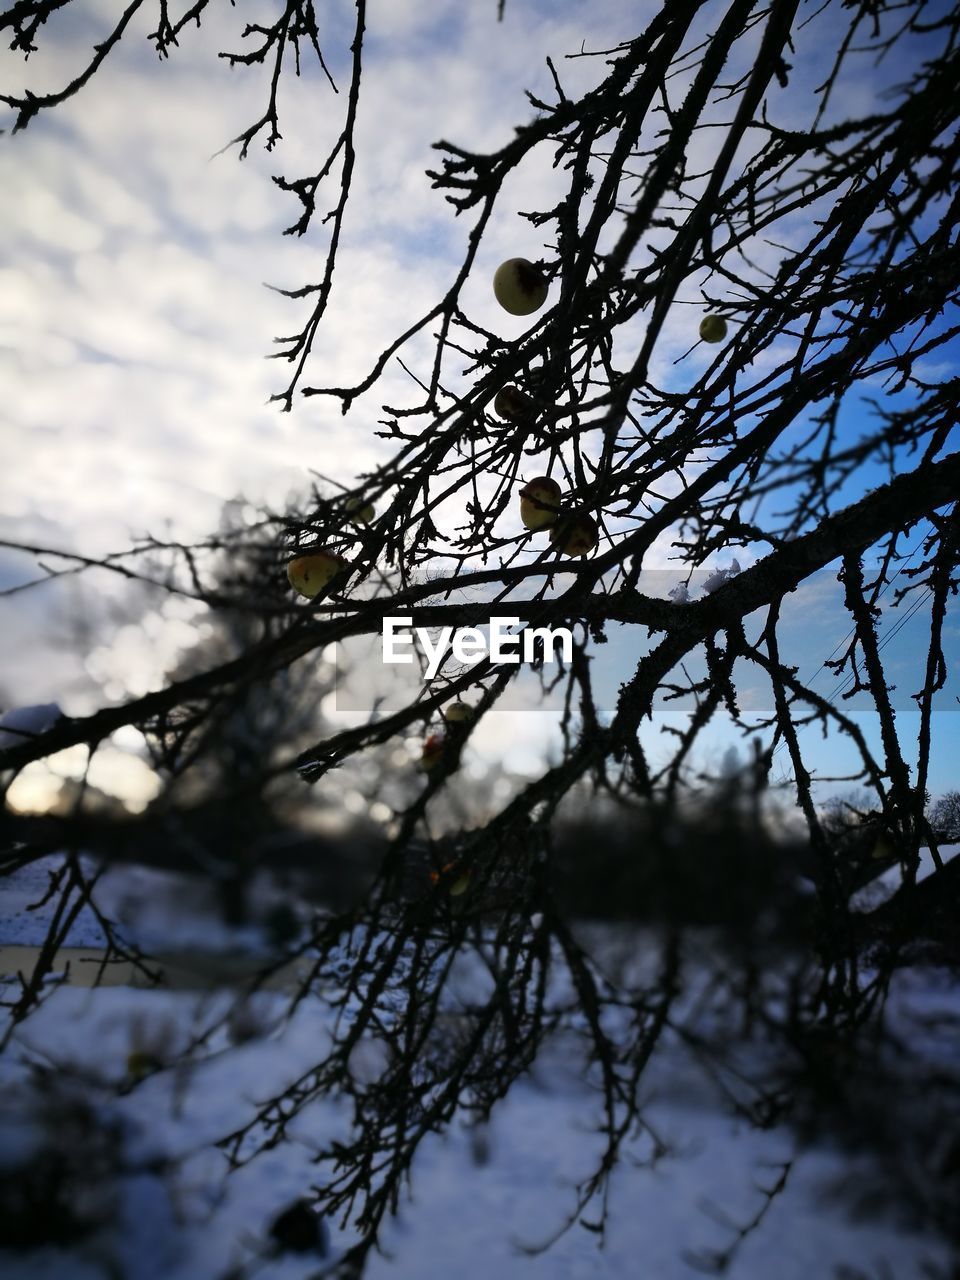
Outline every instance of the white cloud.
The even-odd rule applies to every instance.
[[[170,59],[161,63],[142,39],[156,18],[143,13],[102,72],[59,112],[41,114],[24,133],[0,139],[0,188],[8,194],[0,218],[8,264],[0,275],[0,353],[4,362],[2,528],[96,555],[148,530],[190,539],[216,526],[220,504],[237,493],[277,503],[314,468],[347,483],[388,451],[373,435],[381,402],[407,404],[421,394],[394,362],[379,387],[343,417],[336,401],[298,399],[289,416],[265,403],[290,377],[287,363],[266,360],[276,334],[296,331],[313,302],[290,302],[263,288],[264,282],[293,288],[322,274],[328,231],[320,220],[337,196],[335,184],[320,195],[316,223],[302,240],[279,234],[300,213],[296,200],[270,182],[271,175],[315,173],[338,135],[348,87],[352,4],[341,0],[321,9],[321,40],[341,93],[336,97],[316,70],[282,80],[280,147],[268,155],[256,139],[245,162],[213,154],[263,110],[263,71],[229,70],[216,53],[240,46],[241,15],[230,9],[206,15],[201,29],[188,28]],[[581,93],[605,73],[604,59],[565,59],[582,46],[607,49],[636,32],[646,11],[613,0],[583,4],[508,0],[504,23],[496,23],[496,0],[418,4],[376,0],[370,5],[355,180],[327,319],[319,333],[306,380],[319,385],[346,385],[364,376],[387,341],[436,302],[460,260],[475,210],[457,218],[423,172],[441,163],[431,144],[442,137],[480,151],[501,147],[533,112],[522,91],[554,97],[545,55],[552,55],[568,96]],[[556,202],[565,175],[554,170],[552,152],[543,146],[508,184],[461,300],[472,317],[507,338],[521,334],[528,322],[507,317],[494,303],[488,280],[502,257],[543,255],[543,235],[517,213]],[[72,77],[117,10],[99,0],[65,23],[55,14],[44,29],[41,52],[28,62],[0,54],[0,72],[10,86],[56,87]],[[672,363],[689,346],[701,299],[689,284],[668,320],[650,372],[657,383],[698,377],[713,353],[700,349],[679,369]],[[42,619],[15,597],[18,668],[26,673]],[[806,39],[787,102],[798,100],[821,69],[819,37]],[[834,101],[834,114],[869,105],[876,87],[856,76]],[[705,129],[691,148],[690,169],[708,172],[716,153],[716,135]],[[36,697],[58,695],[59,670],[30,674]],[[429,339],[419,339],[405,355],[419,372],[429,364]],[[643,335],[641,318],[618,341],[628,355]],[[762,267],[774,263],[777,251],[757,244],[749,250]],[[706,5],[696,37],[716,23],[715,8]],[[462,357],[449,363],[450,386],[461,386]],[[731,79],[750,62],[746,45],[729,69]],[[501,524],[506,533],[520,531],[512,509]],[[663,538],[650,559],[659,564],[669,551]],[[715,119],[729,119],[731,106],[715,107]],[[676,103],[689,76],[674,81]]]

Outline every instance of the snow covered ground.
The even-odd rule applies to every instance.
[[[114,864],[97,881],[95,899],[102,913],[117,926],[121,937],[147,950],[170,952],[200,948],[210,952],[231,951],[263,952],[267,944],[263,929],[255,923],[244,926],[226,925],[209,879],[129,864]],[[0,946],[37,946],[43,944],[57,905],[56,896],[43,903],[53,873],[62,865],[62,857],[53,855],[39,859],[0,880]],[[102,947],[106,941],[104,931],[90,907],[84,904],[72,926],[67,944],[71,947]],[[260,908],[280,898],[274,886],[257,886]],[[81,856],[79,863],[85,877],[91,877],[96,869],[94,860]]]
[[[903,875],[901,866],[897,864],[886,869],[872,881],[856,893],[851,900],[851,909],[861,912],[869,912],[890,899],[903,885]],[[936,865],[929,849],[924,847],[919,850],[919,863],[916,874],[916,883],[924,882],[936,869]],[[938,850],[944,866],[960,853],[960,843],[941,844]]]
[[[29,1149],[31,1104],[22,1065],[31,1061],[52,1069],[61,1089],[92,1101],[102,1127],[121,1126],[127,1175],[118,1179],[109,1229],[71,1250],[0,1251],[0,1271],[11,1279],[40,1280],[107,1275],[101,1260],[112,1259],[116,1274],[141,1280],[191,1280],[222,1275],[229,1266],[250,1258],[275,1214],[316,1180],[311,1153],[345,1123],[335,1106],[320,1103],[296,1124],[294,1140],[228,1177],[213,1142],[237,1125],[253,1101],[312,1064],[327,1038],[322,1008],[303,1005],[292,1020],[251,1045],[213,1048],[208,1061],[182,1073],[159,1073],[125,1097],[113,1097],[112,1084],[123,1080],[132,1035],[162,1027],[171,1047],[214,1013],[213,1003],[181,994],[63,988],[27,1022],[2,1070],[5,1163]],[[799,1154],[791,1134],[748,1130],[686,1087],[670,1090],[670,1071],[663,1067],[647,1115],[673,1152],[651,1169],[635,1168],[626,1159],[613,1180],[608,1237],[600,1250],[596,1235],[576,1225],[544,1254],[530,1257],[518,1246],[541,1244],[556,1231],[572,1207],[576,1180],[590,1172],[598,1141],[590,1131],[595,1102],[564,1063],[554,1061],[514,1088],[491,1125],[487,1160],[478,1163],[466,1129],[429,1141],[414,1169],[411,1198],[387,1231],[368,1272],[372,1280],[398,1276],[434,1280],[485,1275],[524,1280],[640,1275],[665,1280],[696,1275],[685,1255],[730,1245],[733,1231],[715,1219],[719,1213],[738,1223],[748,1221],[763,1204],[754,1186],[775,1182],[779,1164]],[[831,1275],[844,1263],[869,1275],[919,1276],[925,1259],[945,1261],[943,1247],[882,1220],[853,1222],[832,1189],[851,1169],[837,1151],[802,1151],[786,1188],[757,1232],[746,1239],[730,1271],[734,1276],[798,1280]],[[257,1274],[278,1279],[311,1275],[319,1263],[292,1256],[270,1262]],[[149,1171],[161,1155],[180,1162],[167,1177]],[[334,1250],[352,1238],[333,1231]],[[17,1151],[11,1149],[10,1130],[19,1129]],[[649,1154],[638,1141],[635,1155]]]
[[[501,1277],[505,1280],[578,1280],[596,1276],[686,1280],[697,1275],[696,1260],[730,1245],[738,1227],[758,1214],[785,1161],[795,1161],[785,1189],[737,1251],[727,1273],[744,1280],[907,1277],[947,1274],[947,1253],[936,1237],[913,1234],[891,1213],[854,1219],[838,1188],[861,1176],[857,1162],[835,1147],[802,1144],[786,1127],[759,1132],[730,1114],[676,1042],[664,1042],[642,1083],[647,1118],[670,1152],[649,1168],[650,1140],[639,1136],[629,1144],[612,1181],[606,1239],[576,1224],[543,1254],[525,1252],[557,1233],[574,1204],[576,1182],[593,1169],[597,1101],[567,1045],[551,1048],[498,1108],[488,1134],[471,1134],[464,1124],[426,1141],[415,1164],[410,1192],[367,1269],[371,1280]],[[321,1000],[307,999],[290,1016],[283,992],[261,992],[246,1008],[243,1036],[220,1027],[186,1065],[159,1071],[124,1093],[131,1053],[144,1050],[169,1061],[224,1015],[227,993],[63,986],[54,989],[16,1032],[0,1062],[0,1175],[16,1170],[50,1138],[49,1116],[77,1108],[92,1119],[90,1132],[65,1126],[82,1160],[109,1136],[123,1171],[96,1190],[106,1200],[105,1227],[71,1247],[0,1251],[0,1273],[12,1280],[215,1280],[235,1265],[252,1263],[275,1214],[318,1180],[313,1153],[348,1126],[348,1117],[336,1102],[318,1102],[294,1122],[290,1141],[230,1175],[215,1142],[247,1119],[254,1104],[319,1061],[330,1042],[330,1012]],[[194,946],[198,939],[189,911],[174,920],[156,881],[130,869],[127,886],[113,885],[113,907],[126,901],[132,929],[139,919],[146,937],[165,914],[179,944]],[[46,865],[15,881],[0,899],[3,942],[36,940],[44,922],[26,909],[51,868]],[[265,1280],[296,1280],[318,1273],[320,1258],[291,1255],[259,1262],[254,1273]],[[910,974],[913,1002],[930,1010],[957,1000],[950,984]],[[97,922],[80,918],[74,943],[95,947]],[[355,1238],[331,1223],[331,1258]],[[253,943],[220,926],[213,947]],[[137,915],[143,892],[154,900],[158,916]]]

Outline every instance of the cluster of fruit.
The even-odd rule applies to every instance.
[[[551,477],[537,477],[520,489],[520,517],[525,528],[532,531],[550,529],[550,541],[565,554],[576,557],[586,555],[597,546],[598,530],[595,520],[585,513],[561,513],[561,488]],[[528,315],[538,310],[545,302],[549,287],[547,279],[535,265],[523,258],[511,258],[501,264],[493,276],[493,289],[496,299],[505,310],[514,315]],[[500,418],[510,421],[519,421],[532,412],[533,404],[529,397],[513,385],[505,385],[494,399],[494,410]]]
[[[500,264],[493,277],[493,292],[500,305],[512,315],[524,316],[534,313],[542,307],[547,298],[549,283],[539,268],[525,258],[511,258]],[[534,403],[531,398],[512,384],[507,384],[495,395],[493,409],[497,416],[508,422],[519,422],[531,416],[534,410]]]
[[[550,543],[569,557],[584,557],[596,548],[600,533],[596,522],[587,512],[563,511],[561,486],[549,476],[539,476],[525,484],[520,491],[520,519],[529,531],[549,530]],[[531,315],[545,304],[550,285],[542,270],[524,258],[511,258],[500,264],[493,277],[493,292],[500,305],[513,316]],[[294,591],[311,600],[350,567],[350,561],[329,547],[318,546],[290,560],[286,575]],[[472,707],[458,700],[444,709],[445,731],[431,733],[423,744],[419,768],[427,774],[449,759],[449,751],[474,716]],[[534,401],[514,385],[505,385],[497,394],[493,403],[494,412],[503,420],[518,422],[533,414]],[[727,323],[721,316],[708,315],[700,322],[699,333],[705,342],[719,343],[727,337]],[[375,507],[358,497],[351,497],[343,509],[354,523],[369,524],[375,517]],[[455,877],[449,892],[456,896],[466,891],[469,875]]]
[[[585,512],[564,513],[561,508],[561,490],[557,482],[549,477],[536,477],[520,490],[520,519],[528,530],[550,529],[550,542],[564,554],[573,557],[584,557],[597,546],[599,533],[596,522]],[[511,258],[501,264],[494,275],[493,289],[496,299],[505,310],[514,315],[529,315],[540,309],[546,300],[549,286],[546,277],[534,264],[523,258]],[[530,397],[509,383],[498,392],[493,402],[494,412],[506,421],[521,421],[532,414],[534,405]],[[719,343],[727,337],[727,322],[719,315],[708,315],[700,322],[699,336],[708,343]]]
[[[550,542],[564,554],[573,557],[586,556],[597,546],[599,534],[597,524],[589,514],[581,512],[564,513],[561,508],[561,489],[551,477],[537,477],[520,489],[520,516],[525,528],[532,531],[550,529]],[[541,270],[527,259],[516,257],[502,262],[493,276],[493,291],[498,302],[510,314],[520,316],[533,314],[545,304],[550,284]],[[350,561],[330,548],[318,546],[291,560],[287,567],[287,577],[293,589],[306,598],[313,599],[336,577],[349,568]],[[533,401],[520,388],[507,384],[497,394],[492,405],[498,416],[507,421],[520,421],[533,412]],[[718,343],[727,337],[727,323],[721,316],[707,315],[699,325],[700,336],[705,342]],[[356,523],[368,524],[375,518],[375,507],[358,497],[351,497],[345,505],[346,514]]]
[[[582,557],[594,550],[598,543],[599,531],[596,521],[586,512],[563,512],[561,504],[561,490],[559,484],[550,477],[537,477],[526,484],[520,491],[520,519],[526,529],[533,531],[548,529],[551,544],[570,557]]]

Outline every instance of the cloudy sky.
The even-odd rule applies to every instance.
[[[263,287],[298,288],[322,273],[327,238],[318,222],[304,239],[281,235],[300,209],[270,178],[315,172],[339,132],[349,79],[352,3],[318,4],[324,58],[341,94],[335,95],[316,66],[281,81],[279,146],[268,155],[256,139],[242,164],[235,149],[215,154],[263,111],[267,84],[262,69],[229,68],[216,54],[242,48],[241,27],[262,17],[262,6],[217,4],[162,63],[145,38],[157,22],[153,3],[138,13],[107,65],[65,108],[45,113],[24,131],[0,138],[0,367],[4,390],[0,431],[0,537],[99,557],[147,533],[184,541],[216,528],[224,502],[238,496],[276,506],[303,489],[311,467],[347,484],[385,454],[374,434],[382,403],[408,403],[416,391],[398,364],[344,418],[333,400],[297,399],[290,414],[267,402],[289,379],[288,365],[266,358],[277,335],[297,330],[307,307]],[[469,226],[432,189],[424,171],[438,162],[430,144],[443,137],[478,151],[500,147],[532,113],[523,90],[551,95],[545,55],[553,56],[569,97],[584,91],[603,74],[603,59],[563,59],[567,53],[609,47],[635,33],[654,4],[609,0],[509,0],[498,24],[496,0],[370,0],[357,142],[357,166],[330,306],[305,381],[340,386],[363,376],[389,339],[436,302],[461,258]],[[3,704],[58,700],[70,714],[91,710],[105,684],[138,692],[150,687],[195,633],[192,613],[173,602],[147,620],[147,638],[123,580],[101,573],[51,584],[2,600]],[[524,331],[494,303],[488,280],[503,257],[542,255],[539,233],[516,211],[547,204],[558,179],[545,152],[510,183],[461,302],[476,321],[508,337]],[[55,88],[74,77],[123,6],[93,0],[52,16],[29,63],[5,50],[0,59],[0,82],[10,90]],[[540,717],[516,716],[484,726],[481,748],[528,768],[544,734]],[[862,109],[896,79],[895,66],[846,85],[832,110]],[[674,359],[689,346],[690,315],[678,310],[665,332],[653,378],[668,377]],[[32,558],[0,549],[0,586],[13,586],[37,576]],[[820,70],[815,41],[798,50],[793,92],[804,94]],[[404,358],[416,369],[417,343]]]

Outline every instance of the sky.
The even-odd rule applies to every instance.
[[[0,537],[95,556],[121,550],[145,534],[185,541],[210,533],[230,499],[279,507],[308,484],[311,467],[347,485],[387,454],[374,434],[382,403],[409,403],[414,388],[398,364],[344,418],[333,401],[298,398],[290,414],[267,402],[289,377],[287,365],[266,358],[277,335],[296,330],[305,307],[263,286],[296,288],[322,271],[327,240],[318,224],[302,239],[281,234],[300,210],[270,179],[314,171],[338,132],[348,81],[352,4],[338,0],[319,6],[322,48],[339,97],[314,67],[281,82],[281,144],[268,154],[256,139],[242,164],[234,150],[216,154],[262,110],[264,79],[259,69],[228,68],[216,54],[237,47],[249,7],[218,7],[161,63],[144,38],[156,21],[153,10],[139,15],[105,68],[65,107],[0,140],[0,380]],[[363,375],[391,337],[436,302],[460,258],[469,228],[430,186],[425,170],[438,162],[431,145],[442,137],[479,151],[501,146],[532,113],[523,92],[551,93],[545,54],[553,57],[570,97],[595,83],[603,60],[563,58],[582,47],[603,49],[634,33],[653,3],[625,5],[621,0],[509,0],[498,24],[495,0],[371,1],[369,9],[354,185],[327,324],[321,330],[305,381],[340,386]],[[119,577],[97,572],[0,599],[0,705],[58,701],[68,714],[85,714],[103,700],[153,688],[199,633],[196,612],[177,600],[148,612]],[[536,156],[506,191],[462,300],[475,320],[509,338],[526,327],[498,309],[488,285],[494,267],[506,256],[541,256],[540,235],[517,211],[546,203],[558,181],[547,154]],[[0,53],[0,82],[38,90],[70,79],[118,6],[100,0],[50,17],[31,63]],[[475,736],[479,755],[530,772],[544,746],[546,713],[490,716]],[[652,377],[665,381],[690,343],[690,313],[678,307],[667,326]],[[896,66],[845,85],[832,110],[861,109],[896,80]],[[948,756],[960,749],[955,713],[938,715],[934,791],[951,784]],[[0,589],[37,576],[31,557],[0,549]],[[822,71],[815,44],[798,48],[793,90],[802,95]],[[133,765],[114,762],[113,784],[122,795],[148,784]],[[802,650],[826,657],[836,640],[827,626],[822,635],[800,637]],[[606,662],[602,683],[614,695],[618,664]],[[720,725],[706,741],[721,755],[727,743]],[[416,343],[404,357],[413,368],[426,349]],[[710,356],[690,355],[687,368],[698,373]],[[662,545],[651,562],[663,568],[668,551]],[[905,660],[914,640],[904,628]],[[625,667],[636,640],[623,644]]]

